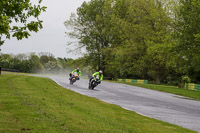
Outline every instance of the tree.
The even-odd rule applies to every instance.
[[[190,77],[193,82],[200,82],[200,61],[199,63],[200,57],[200,25],[199,27],[200,21],[200,4],[199,0],[179,0],[179,6],[175,22],[176,30],[175,29],[177,41],[176,45],[177,57],[179,61],[177,62],[177,66],[181,67],[176,69],[180,74],[180,71],[184,72],[183,75],[186,75]]]
[[[58,62],[53,61],[49,61],[45,64],[44,65],[44,66],[46,70],[46,72],[55,73],[56,73],[61,69],[63,68],[58,64]]]
[[[63,67],[61,68],[66,68],[67,67],[67,63],[68,61],[65,57],[63,58],[58,57],[57,59],[58,63]]]
[[[40,61],[40,59],[36,54],[32,53],[29,58],[31,59],[29,59],[31,63],[32,61],[32,65],[31,72],[43,72],[44,71],[44,67]]]
[[[10,68],[10,64],[12,59],[12,56],[8,54],[0,54],[0,66],[3,68]]]
[[[112,75],[113,74],[118,77],[127,78],[151,78],[155,80],[157,79],[157,83],[160,83],[160,81],[164,76],[167,70],[167,61],[169,60],[167,55],[169,51],[165,49],[168,49],[172,45],[170,41],[171,31],[171,23],[170,12],[167,7],[168,3],[163,1],[155,0],[148,0],[150,1],[142,0],[117,0],[113,7],[113,13],[111,19],[112,24],[110,33],[113,38],[111,46],[107,53],[107,67],[108,71],[113,71]]]
[[[19,40],[21,40],[23,38],[27,38],[30,36],[29,32],[32,31],[36,32],[40,29],[42,28],[42,22],[39,18],[39,15],[43,12],[45,11],[46,7],[41,7],[40,4],[42,1],[43,0],[39,0],[39,1],[38,5],[34,4],[31,3],[30,0],[1,0],[0,5],[0,44],[1,46],[4,42],[2,39],[3,35],[4,36],[8,39],[10,39],[11,36],[15,37]],[[35,18],[35,20],[31,21],[29,20],[32,19]]]
[[[88,2],[84,2],[77,10],[77,16],[74,14],[72,14],[69,20],[64,23],[67,28],[71,28],[73,30],[67,32],[67,35],[72,38],[78,39],[79,48],[85,47],[87,52],[87,60],[92,66],[95,70],[104,69],[105,65],[104,60],[104,56],[102,52],[104,48],[109,46],[109,35],[108,28],[109,30],[110,9],[108,9],[106,5],[112,4],[108,1],[104,0],[92,0]],[[68,44],[72,44],[71,42]]]
[[[53,54],[46,52],[41,52],[40,54],[39,52],[40,59],[40,63],[41,61],[42,65],[44,65],[50,61],[55,62],[57,61]]]

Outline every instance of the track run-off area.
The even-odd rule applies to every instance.
[[[82,79],[76,82],[72,85],[69,84],[69,77],[65,76],[51,76],[49,77],[58,84],[63,87],[74,91],[81,94],[96,98],[103,101],[114,104],[118,105],[126,109],[137,112],[139,114],[160,120],[173,124],[177,125],[200,132],[200,101],[191,100],[184,97],[168,93],[147,89],[133,86],[119,83],[115,83],[109,82],[104,81],[93,90],[88,90],[88,80]]]

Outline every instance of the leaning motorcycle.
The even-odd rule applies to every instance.
[[[76,73],[73,73],[71,78],[70,79],[70,84],[72,85],[77,81],[75,80],[79,80],[79,76],[78,73],[74,72]]]
[[[100,84],[101,81],[99,80],[101,79],[95,78],[93,79],[92,79],[89,85],[88,89],[92,89],[92,90],[99,84]]]

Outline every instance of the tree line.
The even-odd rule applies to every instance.
[[[92,0],[88,2],[84,2],[77,10],[77,13],[72,13],[70,19],[64,22],[67,29],[67,35],[72,38],[79,40],[78,45],[79,48],[85,47],[86,52],[83,58],[90,67],[95,71],[102,69],[105,75],[117,78],[129,78],[146,79],[154,81],[158,84],[163,83],[171,83],[180,85],[184,82],[191,82],[200,83],[200,12],[200,2],[197,0],[119,0]],[[75,43],[69,41],[68,45],[71,46]]]
[[[92,0],[82,4],[77,10],[77,14],[72,14],[69,20],[65,21],[64,25],[68,28],[67,35],[72,38],[79,40],[77,49],[82,48],[86,49],[85,55],[81,58],[75,60],[63,58],[56,58],[47,54],[48,62],[43,62],[43,56],[34,54],[26,55],[15,55],[0,54],[0,62],[3,67],[14,68],[18,69],[23,72],[31,72],[52,70],[57,71],[61,69],[72,68],[80,66],[87,74],[102,69],[105,76],[116,78],[129,78],[146,79],[154,81],[158,84],[162,82],[167,83],[181,84],[183,82],[192,82],[199,83],[200,81],[200,21],[200,2],[196,0],[114,0]],[[42,22],[39,18],[40,14],[45,11],[46,7],[40,6],[41,0],[35,5],[29,1],[21,0],[14,0],[11,2],[4,0],[0,3],[0,46],[4,42],[1,38],[10,38],[10,36],[16,37],[17,39],[28,38],[30,30],[36,32],[42,28]],[[22,26],[11,25],[13,22],[20,23]],[[35,21],[27,21],[31,17],[35,17]],[[70,46],[74,44],[72,41],[67,44]]]
[[[7,69],[15,70],[26,73],[42,73],[61,74],[67,74],[78,66],[79,66],[83,69],[84,73],[83,71],[84,74],[89,74],[89,69],[86,64],[85,61],[80,58],[75,60],[71,58],[59,58],[61,57],[55,58],[53,54],[45,52],[41,52],[43,53],[39,53],[38,55],[34,53],[24,54],[10,55],[12,54],[5,54],[1,53],[0,56],[0,67]]]

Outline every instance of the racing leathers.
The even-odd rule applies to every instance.
[[[76,69],[74,69],[69,75],[71,79],[72,75],[72,74],[76,72],[79,76],[79,79],[81,75],[81,71]]]
[[[103,74],[98,73],[100,72],[95,72],[90,79],[89,82],[90,83],[92,79],[96,78],[100,79],[99,85],[103,79]]]

